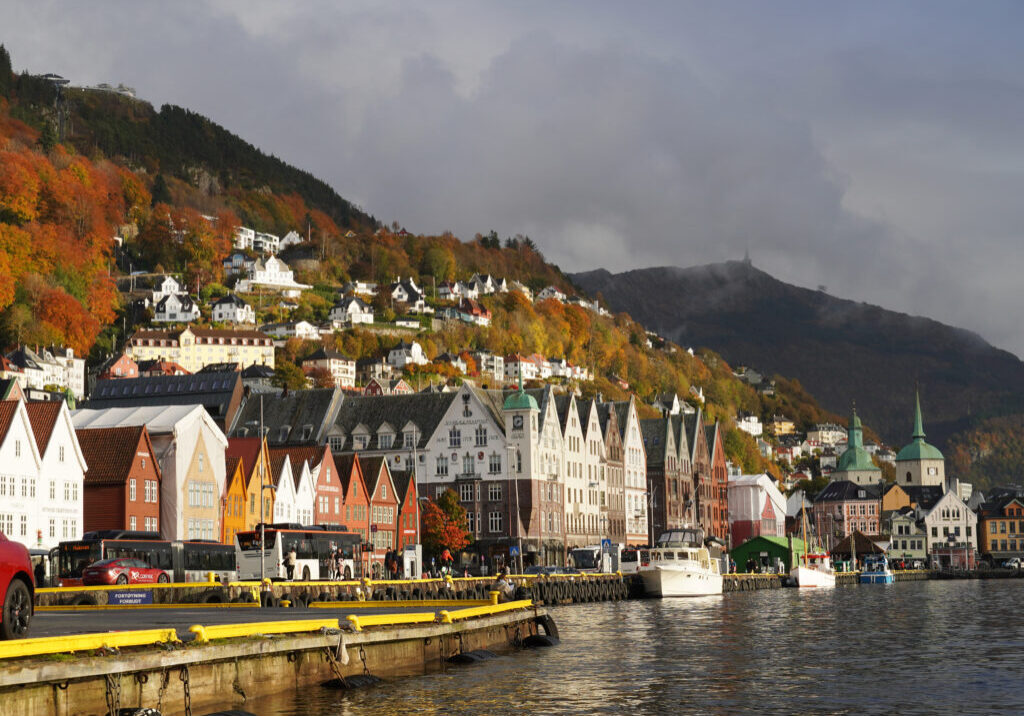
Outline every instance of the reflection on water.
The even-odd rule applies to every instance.
[[[619,714],[736,713],[906,714],[1019,712],[1024,710],[1024,627],[1016,616],[1024,583],[1009,581],[914,582],[887,586],[853,586],[818,592],[792,589],[729,594],[721,597],[577,605],[552,609],[562,637],[561,647],[518,652],[474,665],[454,667],[446,673],[401,679],[359,692],[341,693],[312,688],[245,706],[262,716],[341,716],[351,714],[520,714],[611,713]]]

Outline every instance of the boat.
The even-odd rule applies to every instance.
[[[824,549],[816,548],[813,552],[808,552],[806,510],[802,508],[802,525],[804,550],[797,563],[790,571],[790,575],[798,588],[826,588],[835,587],[836,583],[835,573],[832,567],[830,557]]]
[[[864,560],[864,569],[860,572],[859,581],[862,584],[891,584],[895,582],[894,574],[891,570],[887,558],[883,555],[867,555]]]
[[[710,551],[705,544],[703,532],[700,528],[683,528],[668,531],[660,535],[654,547],[647,552],[648,559],[639,566],[638,571],[643,581],[645,593],[650,596],[661,597],[680,597],[718,595],[723,593],[723,580],[717,559],[712,558]]]

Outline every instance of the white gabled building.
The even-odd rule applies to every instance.
[[[394,369],[402,369],[409,365],[425,365],[430,362],[419,343],[415,341],[410,343],[403,340],[389,351],[387,361]]]
[[[294,479],[289,455],[287,453],[271,459],[270,469],[271,473],[270,477],[274,487],[274,497],[273,522],[299,523],[296,489],[296,483]],[[313,524],[311,520],[300,524]]]
[[[10,539],[31,548],[37,547],[37,532],[40,528],[41,518],[41,496],[40,476],[42,462],[25,405],[22,401],[1,401],[0,406],[0,530]],[[81,519],[74,527],[74,537],[80,536],[81,524]]]
[[[154,306],[160,302],[165,297],[171,295],[175,295],[183,293],[183,287],[173,276],[166,275],[157,283],[152,293],[151,302]]]
[[[265,261],[257,260],[249,270],[246,278],[238,281],[236,285],[236,291],[243,293],[248,293],[260,288],[281,292],[285,297],[298,297],[303,290],[311,288],[310,285],[298,283],[294,280],[294,273],[285,262],[275,256],[272,256]]]
[[[307,340],[319,340],[321,337],[320,329],[316,326],[306,321],[299,321],[295,322],[290,322],[266,324],[260,327],[260,331],[272,336],[279,337],[295,337]]]
[[[759,417],[751,413],[741,411],[736,418],[736,428],[756,438],[760,437],[763,433],[763,426]]]
[[[314,369],[326,370],[333,378],[335,387],[354,387],[356,375],[356,361],[336,351],[322,347],[302,361],[302,367],[304,371],[308,372]]]
[[[82,533],[83,520],[84,477],[87,466],[76,435],[69,410],[65,401],[27,403],[26,408],[41,461],[40,477],[37,485],[38,519],[35,546],[44,549],[56,547],[60,541],[78,539]]]
[[[155,305],[153,323],[185,323],[198,320],[201,314],[198,304],[188,295],[183,293],[166,295]]]
[[[295,465],[291,466],[292,473],[295,484],[295,499],[296,521],[304,525],[314,525],[315,505],[315,485],[308,461],[302,461],[301,465]]]
[[[623,451],[623,461],[626,531],[626,539],[628,544],[642,544],[649,543],[651,539],[648,533],[647,475],[646,454],[634,398],[631,396],[629,401],[615,403]]]
[[[330,311],[329,319],[334,322],[353,325],[360,324],[372,324],[374,320],[374,313],[372,307],[357,296],[339,298]]]
[[[232,293],[219,299],[212,304],[212,321],[217,322],[225,322],[239,324],[255,324],[255,313],[253,307]]]
[[[537,302],[549,299],[553,299],[562,303],[564,303],[567,299],[566,294],[553,286],[547,286],[538,293],[536,297]]]

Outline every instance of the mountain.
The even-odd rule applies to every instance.
[[[913,316],[787,284],[745,262],[729,262],[690,268],[651,268],[613,274],[603,269],[569,276],[579,287],[593,295],[600,294],[614,311],[621,311],[684,346],[708,346],[734,365],[746,364],[765,374],[780,374],[796,378],[827,409],[847,415],[855,400],[858,414],[887,441],[898,446],[910,441],[915,383],[920,385],[926,430],[930,440],[944,446],[951,436],[987,418],[1024,413],[1024,364],[1014,354],[993,347],[976,334],[925,318]]]

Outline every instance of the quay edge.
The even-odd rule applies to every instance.
[[[185,713],[187,682],[190,708],[242,708],[262,696],[318,685],[336,677],[332,661],[344,678],[368,674],[383,678],[416,675],[444,669],[450,656],[482,648],[498,653],[516,649],[524,638],[555,627],[544,609],[533,607],[450,623],[401,626],[348,632],[234,639],[170,649],[150,648],[108,655],[10,661],[0,664],[0,716],[59,716],[82,713],[108,713],[109,697],[117,693],[119,706],[159,707],[164,716]]]

